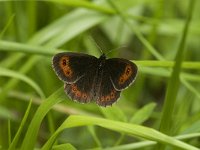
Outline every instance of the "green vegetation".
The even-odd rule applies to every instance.
[[[139,149],[144,150],[175,149],[198,150],[200,146],[200,63],[200,27],[200,15],[199,11],[200,1],[190,0],[183,1],[179,0],[142,0],[138,1],[130,0],[98,0],[94,1],[84,0],[50,0],[48,1],[0,1],[0,149],[20,149],[25,150],[30,149],[57,150],[68,149],[66,150],[83,149],[96,150],[100,149],[109,150],[126,150]],[[63,51],[83,52],[97,57],[101,55],[99,47],[106,53],[114,48],[106,57],[121,57],[131,60],[137,64],[139,71],[135,83],[122,92],[120,99],[111,107],[98,107],[95,102],[88,104],[81,104],[70,100],[64,92],[62,83],[53,72],[51,65],[51,59],[54,54]]]

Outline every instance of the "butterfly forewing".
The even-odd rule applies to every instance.
[[[106,60],[106,69],[109,70],[110,78],[112,82],[112,83],[116,90],[120,90],[120,91],[124,89],[130,85],[135,79],[137,74],[137,66],[135,64],[128,60],[120,58],[111,58]]]
[[[87,71],[94,62],[97,62],[97,58],[93,56],[85,54],[79,53],[63,52],[65,53],[60,53],[56,54],[53,58],[52,63],[53,68],[57,75],[60,79],[67,83],[72,83],[76,82],[79,78],[83,77]]]

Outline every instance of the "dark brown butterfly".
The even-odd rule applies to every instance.
[[[59,53],[54,56],[52,61],[52,65],[55,72],[61,81],[62,80],[64,83],[64,89],[67,95],[73,100],[75,100],[81,103],[87,103],[91,101],[91,100],[95,100],[98,105],[103,106],[112,105],[120,96],[120,92],[131,84],[135,80],[137,73],[137,67],[135,64],[128,60],[120,58],[115,58],[107,59],[104,53],[98,58],[87,54],[67,52],[62,52],[64,53]]]

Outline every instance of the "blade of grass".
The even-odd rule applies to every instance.
[[[180,75],[182,62],[184,57],[184,52],[186,43],[187,33],[188,35],[188,30],[192,16],[193,8],[194,10],[195,0],[191,0],[189,6],[188,11],[188,15],[183,32],[181,39],[180,44],[178,48],[175,60],[175,64],[170,78],[168,82],[168,85],[165,98],[162,114],[161,119],[160,127],[160,131],[167,134],[172,134],[170,128],[174,128],[171,126],[173,119],[172,115],[173,115],[174,112],[173,112],[176,99],[179,87],[180,81],[179,77]],[[160,145],[160,143],[157,147],[157,149],[164,149],[164,145]]]
[[[9,19],[7,23],[3,29],[0,34],[0,38],[1,40],[4,34],[7,30],[13,21],[15,16],[13,13],[9,18]]]
[[[16,148],[16,146],[18,142],[21,135],[23,128],[24,130],[25,123],[27,119],[31,108],[32,102],[32,100],[30,100],[24,116],[18,129],[17,133],[16,133],[14,138],[11,143],[8,149],[9,150],[15,150]]]
[[[102,148],[102,150],[129,150],[138,149],[136,150],[141,149],[146,147],[150,148],[149,147],[154,145],[157,143],[153,141],[141,141],[143,142],[138,142],[129,144],[125,144],[117,146],[105,148]],[[174,138],[181,140],[192,138],[200,137],[200,133],[195,133],[191,134],[187,134],[183,136],[184,135],[177,136]],[[93,149],[88,149],[91,150],[97,150],[100,148],[91,148]]]
[[[106,1],[101,1],[99,4],[99,1],[90,1],[74,0],[67,0],[69,1],[62,0],[58,1],[54,0],[49,0],[53,2],[62,4],[67,6],[78,7],[82,7],[93,10],[94,11],[100,12],[105,14],[108,15],[116,14],[117,13],[116,10],[115,10],[111,8],[106,5]],[[132,19],[133,19],[144,22],[151,24],[157,24],[158,22],[158,20],[142,16],[136,16],[132,14],[128,14],[127,12],[126,16]],[[129,0],[130,3],[131,1],[131,6],[136,6],[145,3],[142,1],[133,1]],[[144,2],[147,4],[148,2],[152,3],[149,1]],[[129,4],[128,6],[130,6]]]
[[[5,76],[14,78],[19,79],[25,82],[29,85],[39,94],[41,98],[44,98],[45,96],[41,88],[32,80],[26,76],[17,72],[10,70],[9,70],[5,68],[0,67],[0,76]]]
[[[156,105],[155,103],[151,103],[144,106],[144,107],[140,109],[136,112],[134,114],[130,120],[127,122],[137,124],[141,124],[148,119],[149,119],[149,118],[153,111]],[[119,138],[114,145],[115,146],[120,145],[120,144],[124,138],[125,134],[122,134]],[[120,121],[119,119],[118,121]]]
[[[66,0],[68,1],[64,0],[58,0],[60,1],[54,0],[50,0],[51,2],[58,3],[68,6],[79,7],[83,7],[91,9],[97,11],[104,12],[102,13],[114,14],[115,12],[115,11],[109,8],[106,8],[104,5],[104,7],[97,5],[96,4],[89,1],[77,0]]]
[[[49,97],[42,102],[42,103],[37,110],[29,126],[23,141],[22,143],[21,150],[23,150],[34,149],[34,145],[35,145],[38,132],[42,121],[45,116],[52,107],[56,104],[60,102],[64,99],[66,99],[67,98],[63,97],[63,87],[59,89]]]
[[[156,105],[155,103],[151,103],[146,105],[145,106],[137,111],[130,120],[129,122],[132,123],[137,124],[141,124],[149,118],[153,111],[156,106]]]
[[[53,150],[76,150],[76,148],[72,145],[68,143],[67,144],[63,144],[54,146],[52,149]]]
[[[5,106],[1,105],[0,108],[0,117],[3,121],[3,119],[7,120],[6,119],[14,120],[15,122],[16,119],[12,112],[8,109],[10,108],[6,108]]]
[[[102,114],[107,118],[113,120],[121,121],[126,122],[127,120],[127,118],[123,111],[118,107],[114,105],[114,106],[106,108],[100,107],[99,108]]]
[[[64,129],[82,126],[93,125],[101,126],[101,127],[109,129],[117,132],[124,133],[128,135],[130,135],[143,138],[150,140],[159,142],[164,143],[164,144],[173,146],[188,150],[188,149],[193,150],[197,150],[199,149],[191,145],[187,144],[172,137],[166,135],[155,130],[154,129],[138,125],[131,124],[122,122],[105,119],[87,116],[73,115],[72,115],[68,117],[63,123],[50,138],[45,144],[42,148],[42,150],[46,150],[51,149],[52,146],[57,137]]]
[[[191,91],[193,94],[199,98],[200,98],[200,94],[199,90],[190,84],[187,80],[194,81],[198,81],[199,83],[200,79],[200,76],[198,75],[194,75],[183,73],[181,73],[181,81],[187,89]],[[156,68],[144,67],[140,66],[139,69],[140,72],[149,74],[159,76],[168,77],[170,76],[170,72],[168,70],[161,68]]]
[[[140,149],[146,147],[148,147],[157,143],[153,141],[143,141],[141,142],[134,143],[121,145],[113,147],[108,148],[110,147],[102,149],[103,150],[127,150]]]
[[[160,60],[134,60],[135,63],[142,66],[157,67],[173,67],[175,63],[173,62],[175,61]],[[182,69],[195,69],[199,70],[200,68],[200,62],[198,61],[196,62],[192,61],[194,62],[190,61],[184,61],[182,64]]]
[[[88,126],[88,129],[93,138],[96,143],[98,147],[102,148],[100,140],[97,135],[95,131],[95,127],[93,126]]]
[[[11,134],[11,126],[10,119],[8,119],[8,145],[12,144],[11,143],[11,137],[12,139]]]
[[[140,67],[138,67],[140,72],[152,75],[167,77],[171,76],[170,75],[170,71],[163,68],[159,68],[153,67],[155,68],[151,67],[146,67],[141,65],[137,65]],[[197,74],[196,76],[195,74],[181,73],[181,82],[182,80],[182,79],[186,79],[192,81],[200,81],[200,76]],[[182,83],[187,87],[185,83],[183,81]]]
[[[0,49],[1,49],[0,51],[15,52],[19,52],[27,54],[34,54],[47,56],[51,56],[55,54],[55,52],[52,52],[55,51],[57,50],[53,48],[49,48],[42,46],[37,46],[28,44],[24,44],[15,42],[4,41],[0,40]],[[48,50],[51,49],[53,50],[51,51]]]
[[[161,132],[170,134],[170,124],[172,117],[173,110],[176,99],[177,94],[178,92],[180,81],[179,77],[180,75],[182,62],[184,57],[184,52],[185,48],[186,40],[187,35],[190,22],[192,15],[193,10],[195,1],[193,0],[191,0],[190,3],[188,13],[188,18],[185,25],[182,37],[180,43],[179,48],[178,48],[175,60],[175,65],[173,66],[173,70],[170,78],[169,81],[166,94],[165,100],[163,108],[163,113],[161,121],[160,130]]]

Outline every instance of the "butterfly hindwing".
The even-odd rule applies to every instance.
[[[85,54],[80,53],[62,52],[64,53],[59,53],[54,56],[52,61],[52,65],[54,70],[59,78],[63,81],[67,83],[73,83],[75,82],[85,74],[90,66],[96,62],[97,62],[97,58],[93,56]]]
[[[126,88],[127,87],[134,81],[137,74],[137,66],[135,64],[128,60],[120,58],[111,58],[106,60],[106,69],[109,70],[110,78],[112,82],[115,89],[120,91]]]
[[[100,88],[98,95],[98,97],[96,101],[97,104],[101,106],[106,106],[111,105],[115,102],[116,102],[119,97],[120,97],[120,92],[122,91],[117,91],[114,87],[110,78],[108,70],[104,69],[103,72]]]
[[[81,78],[80,78],[74,83],[69,84],[65,83],[64,85],[64,89],[67,95],[73,100],[77,101],[81,103],[87,103],[91,101],[94,97],[94,94],[93,89],[95,85],[95,81],[94,83],[95,77],[94,72],[97,70],[98,66],[97,62],[94,62],[93,65],[89,66],[87,70]]]

